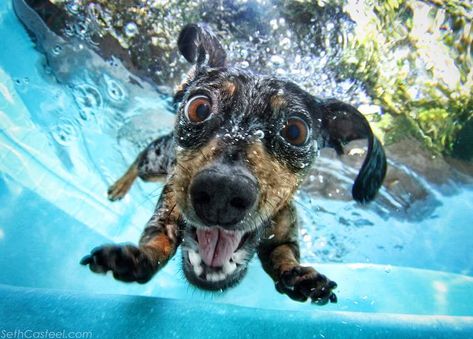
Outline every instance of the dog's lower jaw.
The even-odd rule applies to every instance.
[[[225,290],[238,284],[245,275],[247,270],[247,261],[242,262],[242,264],[238,264],[234,261],[231,260],[222,267],[214,268],[207,266],[202,260],[198,252],[194,251],[194,250],[182,248],[183,262],[183,270],[186,277],[189,282],[199,288],[211,291],[220,291]],[[241,256],[246,256],[246,253],[240,253]]]

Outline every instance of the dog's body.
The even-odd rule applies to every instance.
[[[189,281],[200,288],[211,290],[225,289],[238,283],[246,271],[248,262],[257,251],[264,269],[275,282],[277,290],[295,300],[304,301],[308,299],[320,304],[337,301],[332,291],[337,285],[312,268],[300,266],[296,213],[292,203],[293,195],[307,174],[320,147],[333,147],[342,152],[342,144],[354,139],[367,138],[369,147],[366,158],[353,187],[353,195],[356,200],[365,202],[373,199],[383,180],[386,170],[386,162],[384,152],[379,142],[373,135],[365,118],[353,107],[335,100],[321,100],[313,97],[291,82],[268,76],[261,76],[226,64],[226,54],[216,38],[205,25],[187,25],[178,38],[179,50],[189,62],[196,64],[188,79],[177,91],[176,100],[179,104],[175,131],[154,141],[138,157],[124,176],[109,189],[109,199],[114,200],[122,198],[137,177],[147,180],[167,179],[155,211],[144,231],[138,247],[131,245],[108,245],[97,248],[82,260],[94,272],[112,271],[115,278],[124,281],[147,282],[175,254],[177,247],[181,244],[184,273]]]

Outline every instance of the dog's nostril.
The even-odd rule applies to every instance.
[[[243,210],[248,208],[249,206],[249,201],[239,197],[235,197],[230,200],[230,205],[235,208]]]

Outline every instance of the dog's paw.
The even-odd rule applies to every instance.
[[[312,302],[318,305],[326,305],[329,301],[332,303],[337,303],[337,298],[333,291],[337,286],[336,283],[330,280],[325,276],[319,273],[311,267],[295,266],[294,268],[281,274],[280,279],[276,284],[276,288],[280,293],[287,294],[291,299],[303,302],[310,298]]]
[[[114,278],[126,282],[132,282],[145,283],[151,279],[155,271],[155,268],[148,255],[139,248],[132,245],[105,245],[93,249],[90,254],[82,258],[80,264],[89,266],[90,270],[96,273],[105,273],[112,270]]]
[[[126,176],[124,176],[118,180],[111,186],[109,188],[107,192],[109,201],[115,201],[120,200],[124,197],[131,187],[133,183],[133,180],[132,180]]]

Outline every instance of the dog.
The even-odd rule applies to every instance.
[[[320,305],[338,301],[333,289],[338,285],[311,267],[302,266],[299,262],[297,215],[292,198],[308,173],[321,147],[332,147],[339,153],[343,153],[343,145],[352,140],[365,138],[369,141],[366,157],[353,185],[352,194],[356,201],[366,203],[374,198],[383,181],[386,171],[386,158],[381,142],[374,136],[366,118],[351,105],[332,99],[323,100],[308,93],[292,82],[272,76],[255,74],[245,69],[229,65],[225,51],[216,36],[206,24],[189,24],[182,29],[177,42],[180,53],[193,66],[186,80],[178,88],[175,95],[177,114],[174,132],[154,140],[136,159],[124,175],[108,191],[110,201],[121,199],[138,177],[145,181],[165,180],[165,184],[153,215],[145,227],[138,246],[127,244],[99,246],[82,259],[81,263],[97,273],[112,272],[115,279],[127,282],[147,283],[175,254],[177,249],[181,245],[183,271],[188,281],[199,288],[207,290],[225,290],[238,284],[245,275],[249,262],[256,252],[263,268],[274,282],[277,291],[301,302],[309,300]]]

